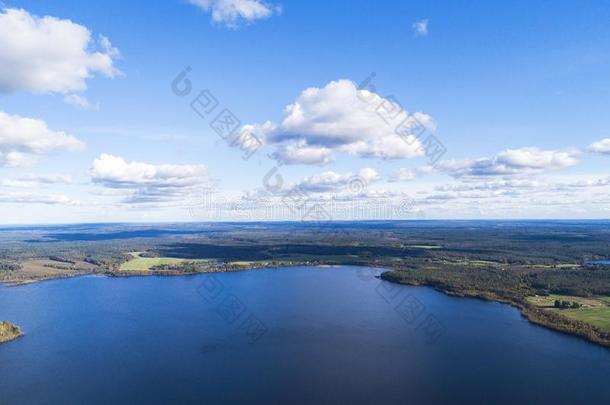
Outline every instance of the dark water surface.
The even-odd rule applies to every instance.
[[[530,324],[512,307],[478,300],[449,297],[428,288],[399,286],[368,277],[367,270],[350,267],[331,268],[295,268],[181,277],[106,278],[90,277],[45,282],[14,288],[0,287],[0,317],[20,325],[27,336],[0,347],[0,404],[183,403],[378,403],[610,403],[610,350]],[[266,329],[242,329],[244,319],[255,326],[258,318],[267,330],[255,343],[251,342]],[[419,326],[425,319],[439,321]]]

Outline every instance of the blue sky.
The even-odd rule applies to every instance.
[[[607,218],[609,209],[610,118],[606,111],[610,101],[610,1],[457,2],[340,1],[170,0],[143,6],[141,2],[5,1],[0,32],[0,110],[0,185],[0,223],[127,221],[304,219],[314,206],[332,219],[391,218]],[[416,117],[447,150],[437,162],[427,157],[418,137],[402,144],[392,137],[392,128],[354,96],[372,87],[358,87],[372,72],[376,101],[397,100],[404,109],[404,117]],[[261,144],[247,160],[238,146],[231,147],[209,127],[214,115],[202,120],[188,104],[205,88],[220,102],[213,115],[228,107],[247,130],[251,124]],[[171,89],[172,80],[188,65],[193,91],[186,97],[175,96]],[[282,190],[270,190],[262,180],[276,164],[284,182]],[[46,123],[46,133],[23,128],[21,119],[34,119]],[[90,40],[75,41],[76,25],[90,33]],[[32,138],[46,136],[45,148],[33,148]],[[45,16],[55,17],[57,24],[46,26]],[[82,59],[98,52],[104,60]],[[298,106],[291,114],[284,109],[291,104]],[[52,78],[44,74],[58,69]]]

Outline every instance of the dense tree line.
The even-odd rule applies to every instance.
[[[19,263],[6,261],[0,261],[0,272],[12,272],[17,271],[22,269],[22,267]]]

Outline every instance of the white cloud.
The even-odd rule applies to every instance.
[[[606,138],[599,141],[593,143],[589,146],[589,150],[596,153],[605,154],[610,154],[610,138]]]
[[[500,153],[497,159],[499,163],[516,168],[529,168],[533,169],[560,168],[574,165],[579,162],[576,158],[580,152],[573,150],[569,151],[541,150],[539,148],[529,147],[530,148],[510,149]]]
[[[448,184],[441,185],[434,181],[423,183],[414,182],[403,188],[398,184],[383,183],[374,169],[370,169],[373,177],[361,172],[346,173],[326,172],[307,177],[283,188],[284,192],[276,193],[257,190],[241,197],[248,202],[248,219],[286,219],[301,220],[317,205],[333,219],[361,219],[420,218],[424,214],[438,219],[451,218],[517,218],[538,217],[543,218],[576,217],[580,214],[570,214],[565,210],[583,209],[585,213],[604,218],[609,203],[610,177],[602,176],[597,178],[578,174],[566,175],[555,174],[544,178],[529,176],[507,178],[491,177],[474,179],[466,178],[455,180]],[[370,180],[361,182],[360,175]],[[355,193],[352,184],[358,189]]]
[[[472,182],[437,186],[433,189],[437,191],[451,191],[455,192],[468,191],[472,191],[476,190],[481,191],[512,190],[521,190],[540,189],[544,187],[545,183],[538,180],[522,179],[498,179],[498,180],[478,182]]]
[[[47,175],[25,175],[17,178],[5,179],[0,179],[0,187],[30,188],[44,185],[59,184],[69,184],[73,181],[70,176],[58,174],[49,174]]]
[[[443,206],[446,211],[454,211],[469,207],[481,211],[477,215],[487,213],[494,217],[511,215],[522,216],[527,216],[534,212],[547,217],[552,217],[550,209],[561,207],[572,210],[585,208],[582,212],[592,212],[608,204],[607,196],[610,185],[610,177],[594,178],[579,175],[566,177],[534,178],[530,176],[519,178],[502,179],[494,178],[488,180],[482,179],[475,181],[468,179],[457,184],[451,184],[435,186],[433,191],[428,189],[422,193],[424,201],[429,205]]]
[[[386,159],[397,159],[412,158],[424,155],[424,149],[415,135],[423,127],[427,130],[434,130],[435,125],[431,117],[420,112],[410,115],[391,99],[387,99],[366,90],[359,90],[354,82],[347,80],[330,81],[324,88],[309,88],[303,91],[295,101],[286,107],[284,117],[280,125],[268,122],[262,125],[253,124],[262,133],[267,143],[275,145],[278,149],[274,156],[284,163],[322,164],[332,162],[331,152],[338,152],[361,157],[372,157]],[[285,158],[289,153],[297,158]],[[303,150],[301,159],[297,150]]]
[[[393,173],[391,176],[390,180],[395,181],[410,181],[414,180],[417,176],[417,173],[415,169],[413,169],[401,168]]]
[[[374,169],[370,168],[365,168],[356,173],[349,173],[341,174],[333,171],[329,171],[316,175],[305,178],[297,184],[297,188],[307,192],[334,192],[346,190],[351,192],[353,188],[357,187],[362,192],[368,185],[378,180],[379,176],[378,172]]]
[[[72,183],[72,179],[70,175],[56,174],[49,174],[45,175],[27,175],[17,178],[22,181],[29,181],[38,183],[43,184],[68,184]]]
[[[579,192],[584,189],[591,189],[600,187],[604,187],[610,185],[610,177],[603,178],[597,178],[593,179],[587,178],[583,179],[579,179],[566,182],[551,184],[546,185],[554,191],[571,191],[575,190]]]
[[[73,200],[68,197],[63,195],[49,194],[20,193],[19,193],[4,193],[0,195],[0,203],[29,204],[61,205],[81,205],[78,201]]]
[[[90,174],[93,182],[111,189],[125,190],[126,202],[136,203],[143,202],[154,202],[171,200],[191,193],[196,189],[207,187],[207,168],[202,165],[172,165],[164,164],[160,165],[138,162],[129,162],[122,158],[107,154],[101,154],[93,163],[90,169]]]
[[[197,6],[207,13],[211,11],[213,23],[222,24],[230,28],[234,28],[238,27],[240,23],[244,22],[248,23],[257,20],[266,19],[270,17],[274,14],[279,14],[282,10],[281,6],[276,6],[260,0],[189,0],[190,3]]]
[[[68,104],[69,104],[79,109],[84,110],[91,108],[91,105],[87,98],[77,94],[69,94],[65,96],[64,96],[63,100]]]
[[[65,94],[85,91],[87,87],[86,80],[98,73],[110,78],[120,73],[113,65],[113,60],[118,54],[118,50],[112,46],[106,37],[100,37],[99,43],[101,50],[95,51],[90,31],[85,27],[68,20],[49,16],[37,17],[22,9],[4,9],[0,14],[0,92],[11,92],[23,90],[38,93],[52,92]]]
[[[438,169],[456,177],[501,176],[507,176],[528,174],[535,173],[550,169],[558,169],[572,166],[578,163],[577,157],[580,151],[573,150],[565,151],[547,150],[543,150],[533,147],[526,147],[526,148],[506,150],[491,158],[483,158],[475,160],[451,161],[440,162],[437,166]]]
[[[416,36],[427,36],[429,32],[428,28],[429,20],[427,19],[422,19],[413,23],[412,27]]]
[[[323,165],[328,164],[333,162],[332,151],[328,148],[320,146],[308,146],[304,140],[302,140],[292,144],[280,145],[272,155],[280,163],[289,165],[294,164]]]
[[[0,111],[0,167],[3,166],[13,167],[26,165],[34,162],[36,156],[44,155],[59,150],[66,150],[70,151],[80,149],[84,146],[83,143],[73,136],[60,131],[51,131],[43,120],[22,117],[17,115],[11,115]]]
[[[414,180],[421,175],[430,173],[434,171],[434,168],[431,166],[423,166],[416,168],[401,168],[395,171],[389,176],[388,180],[391,182],[396,182],[401,181],[405,182]]]

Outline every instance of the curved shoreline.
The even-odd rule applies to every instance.
[[[581,321],[570,319],[566,317],[540,309],[517,297],[503,297],[488,291],[468,290],[452,290],[433,283],[424,283],[413,280],[396,279],[391,276],[396,271],[390,268],[382,268],[383,272],[378,276],[382,280],[398,284],[428,287],[445,294],[456,297],[475,298],[509,305],[519,310],[520,314],[532,324],[548,328],[554,331],[581,338],[591,343],[610,348],[610,333],[605,332],[590,324]],[[332,268],[335,264],[318,263],[314,264],[310,262],[279,266],[262,266],[231,268],[206,272],[138,271],[123,272],[113,271],[108,271],[101,273],[88,273],[67,277],[46,278],[37,280],[33,279],[15,283],[0,282],[10,286],[26,285],[41,281],[48,281],[58,279],[95,275],[110,277],[147,277],[151,276],[168,277],[246,271],[250,271],[273,268],[296,267],[302,266]],[[18,327],[9,323],[17,329],[19,334],[5,341],[12,340],[24,335]],[[353,266],[380,268],[374,265],[365,266],[359,264]],[[3,342],[0,335],[0,344]]]
[[[453,290],[447,289],[433,283],[423,283],[415,281],[411,282],[403,279],[397,280],[392,277],[394,270],[388,270],[380,275],[380,278],[386,281],[398,284],[413,286],[422,286],[432,288],[437,291],[450,296],[466,298],[474,298],[509,305],[519,310],[520,314],[532,324],[544,327],[554,331],[580,338],[603,347],[610,348],[610,333],[605,332],[590,324],[580,321],[571,319],[551,312],[545,311],[516,297],[503,297],[493,293],[484,291],[468,290]]]

